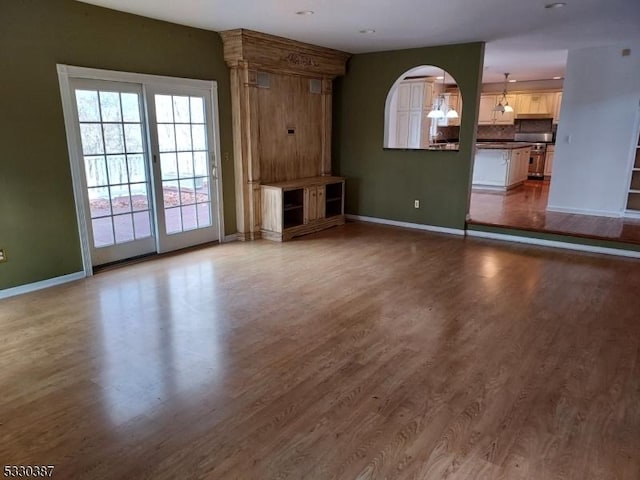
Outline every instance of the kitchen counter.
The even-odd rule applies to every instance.
[[[529,148],[533,145],[531,143],[521,142],[478,142],[475,146],[479,149],[484,149],[507,150],[512,150],[524,148]]]

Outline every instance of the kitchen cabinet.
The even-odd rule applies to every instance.
[[[495,118],[495,113],[494,109],[497,103],[497,96],[494,94],[482,94],[480,100],[479,111],[478,124],[481,125],[494,124]]]
[[[345,223],[344,210],[344,178],[331,176],[320,176],[300,179],[277,183],[261,185],[262,223],[261,233],[263,238],[280,241],[285,241],[294,237],[314,232]]]
[[[500,112],[494,112],[494,123],[498,125],[513,125],[514,123],[516,112],[517,95],[513,94],[506,95],[506,99],[508,103],[515,111],[502,113]],[[502,99],[502,95],[498,95],[496,98],[496,106]]]
[[[406,80],[401,82],[398,86],[396,97],[395,119],[395,138],[390,142],[390,146],[397,148],[421,148],[421,144],[425,141],[428,143],[428,136],[423,140],[425,128],[430,126],[430,119],[426,118],[427,112],[431,110],[433,101],[433,82],[421,79],[417,80]]]
[[[235,29],[220,32],[224,48],[224,59],[229,69],[233,116],[232,129],[235,152],[232,156],[236,177],[235,189],[237,208],[236,220],[239,240],[252,240],[260,238],[262,222],[262,196],[261,185],[315,176],[330,176],[333,168],[331,159],[333,79],[346,73],[346,63],[351,54],[310,45],[245,29]]]
[[[460,117],[456,118],[447,118],[446,116],[449,111],[453,109],[457,111],[460,116],[461,112],[459,105],[459,95],[455,93],[448,92],[440,95],[441,105],[442,110],[446,117],[437,120],[437,126],[455,126],[460,125]]]
[[[530,153],[530,147],[510,148],[499,149],[495,148],[483,148],[479,146],[476,151],[474,162],[473,178],[472,183],[474,188],[489,190],[505,191],[516,187],[522,184],[527,178]]]
[[[481,94],[480,107],[478,125],[510,125],[514,124],[517,96],[512,94],[507,95],[507,100],[510,106],[514,107],[514,112],[496,112],[495,108],[502,98],[502,94]]]
[[[550,118],[554,115],[555,99],[555,93],[537,93],[521,93],[517,94],[517,98],[516,111],[517,115],[536,114],[548,114]]]
[[[552,175],[554,156],[555,150],[555,146],[552,145],[547,147],[547,149],[545,158],[545,162],[544,175],[546,179]]]
[[[560,120],[560,114],[562,102],[563,92],[557,92],[555,95],[555,106],[553,116],[553,123],[558,124]]]

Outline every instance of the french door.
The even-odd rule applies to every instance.
[[[176,87],[170,89],[166,88],[148,87],[147,92],[147,104],[150,120],[150,137],[152,146],[153,170],[157,214],[158,246],[159,252],[169,251],[218,239],[217,223],[214,219],[217,194],[216,171],[208,139],[213,138],[211,112],[207,105],[208,92]]]
[[[81,200],[85,218],[79,218],[91,265],[95,266],[156,252],[161,253],[219,239],[220,224],[218,205],[218,185],[214,157],[215,136],[211,97],[211,90],[190,85],[109,81],[84,78],[69,78],[68,83],[69,93],[65,113],[68,132],[70,120],[75,135],[67,135],[74,144],[78,175],[74,180],[77,202]]]

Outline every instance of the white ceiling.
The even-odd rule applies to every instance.
[[[81,0],[88,3],[186,25],[217,31],[239,28],[246,28],[353,53],[359,53],[486,40],[484,82],[502,82],[503,72],[510,72],[512,78],[520,80],[538,80],[564,74],[567,50],[572,49],[629,42],[640,43],[640,0],[564,0],[569,5],[558,9],[544,9],[551,0],[279,0]],[[314,15],[302,16],[295,13],[304,10],[315,11]],[[364,29],[376,29],[374,34],[358,33]]]

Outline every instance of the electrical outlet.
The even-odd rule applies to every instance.
[[[414,200],[414,208],[416,208],[416,209],[420,208],[420,201],[418,200]]]
[[[0,249],[0,263],[8,261],[6,256],[5,251],[4,249]]]

